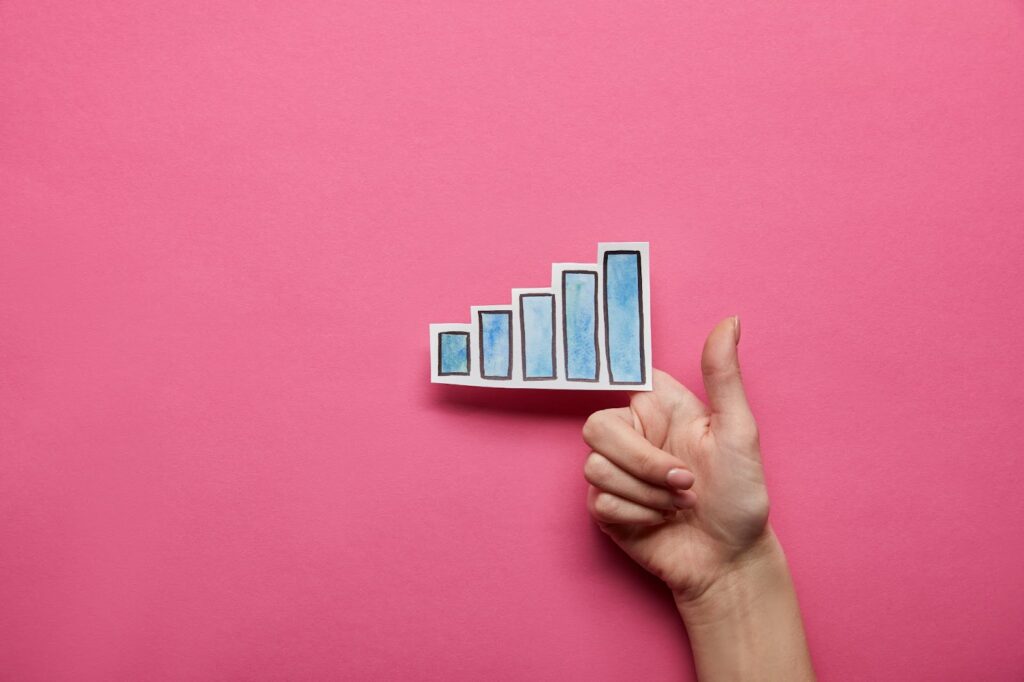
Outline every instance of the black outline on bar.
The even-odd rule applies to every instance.
[[[563,340],[563,346],[565,366],[565,376],[567,381],[597,383],[600,379],[600,355],[598,330],[600,326],[598,315],[598,272],[590,270],[563,270],[561,280],[562,306]],[[591,275],[594,279],[594,337],[595,367],[594,378],[573,378],[569,376],[568,360],[569,356],[568,348],[567,317],[565,301],[566,295],[566,274],[580,274]]]
[[[606,354],[608,363],[609,383],[619,385],[642,385],[646,383],[645,328],[643,288],[643,259],[640,250],[614,250],[604,252],[602,271],[602,284]],[[610,329],[608,317],[607,282],[608,255],[635,255],[637,260],[637,279],[639,323],[639,342],[640,372],[641,378],[639,382],[625,381],[616,381],[613,375],[610,346]]]
[[[478,310],[478,342],[480,353],[480,375],[482,379],[493,380],[511,380],[512,376],[513,356],[512,310]],[[508,315],[508,375],[485,375],[485,369],[483,331],[483,314],[494,315]]]
[[[519,295],[520,327],[522,366],[522,377],[524,381],[552,380],[557,378],[556,336],[555,325],[556,327],[555,298],[554,293],[525,293]],[[528,377],[526,366],[526,347],[524,308],[523,301],[525,297],[546,297],[551,299],[551,346],[552,374],[548,376],[538,376]]]
[[[437,363],[438,361],[437,372],[438,376],[469,376],[471,373],[471,359],[470,332],[454,331],[442,331],[438,332],[437,347]],[[466,358],[467,372],[442,372],[442,350],[441,337],[444,335],[461,335],[466,336]]]

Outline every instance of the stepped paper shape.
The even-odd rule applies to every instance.
[[[510,304],[471,306],[469,323],[430,324],[431,381],[435,383],[491,387],[602,390],[652,390],[649,249],[647,242],[599,243],[596,263],[554,263],[549,288],[512,288]]]

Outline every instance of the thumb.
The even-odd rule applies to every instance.
[[[753,416],[747,402],[740,371],[737,346],[740,335],[739,317],[731,317],[719,322],[709,335],[703,348],[701,364],[704,384],[712,412],[728,428],[754,426]]]

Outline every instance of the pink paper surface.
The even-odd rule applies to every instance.
[[[663,589],[621,556],[592,525],[585,511],[580,426],[589,410],[623,403],[622,395],[502,393],[429,385],[427,323],[468,319],[469,305],[507,302],[511,286],[545,286],[552,262],[589,258],[597,241],[651,241],[654,363],[697,389],[702,337],[723,315],[742,315],[744,375],[761,427],[775,526],[789,554],[822,680],[1020,680],[1024,674],[1024,473],[1019,414],[1024,398],[1019,350],[1024,320],[1024,7],[1020,2],[720,3],[198,3],[11,0],[0,4],[0,678],[7,680],[680,680],[694,675],[684,632]]]

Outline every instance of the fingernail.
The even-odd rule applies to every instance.
[[[734,330],[735,342],[737,346],[740,341],[741,331],[740,323],[740,319],[738,315],[733,316],[734,326]]]
[[[668,473],[666,477],[667,484],[671,487],[679,489],[686,489],[692,486],[695,480],[694,476],[691,472],[678,468],[673,468]]]

